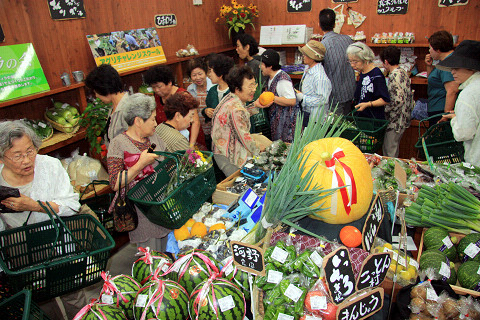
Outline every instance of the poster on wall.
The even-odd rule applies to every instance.
[[[439,0],[438,5],[440,7],[458,6],[461,5],[467,5],[469,0]]]
[[[166,57],[157,33],[156,28],[151,28],[135,29],[123,31],[118,31],[107,33],[88,35],[86,36],[91,50],[97,66],[103,64],[110,64],[119,72],[123,72],[166,62]]]
[[[311,0],[287,0],[287,12],[291,13],[300,12],[307,12],[311,11],[312,5]]]
[[[395,15],[406,14],[408,10],[408,4],[409,0],[398,0],[394,1],[386,0],[378,0],[377,7],[377,14],[382,15]]]
[[[51,18],[54,20],[58,20],[77,19],[86,17],[86,12],[85,12],[83,0],[47,0],[50,12]]]
[[[0,101],[3,101],[50,90],[50,88],[32,44],[27,42],[26,44],[21,44],[6,46],[2,46],[2,53],[0,57]]]

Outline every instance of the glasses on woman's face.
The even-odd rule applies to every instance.
[[[352,65],[355,65],[361,62],[360,60],[350,60],[349,58],[348,62]]]
[[[34,148],[30,148],[25,154],[17,153],[14,156],[10,157],[4,155],[4,157],[16,163],[19,163],[23,161],[25,157],[32,159],[36,156],[37,152],[38,151]]]

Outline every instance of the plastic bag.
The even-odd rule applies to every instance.
[[[82,186],[86,185],[90,183],[94,180],[108,180],[109,177],[106,171],[102,166],[100,161],[96,159],[89,157],[85,154],[81,156],[74,156],[72,161],[69,163],[67,171],[69,175],[71,180],[74,181],[75,186]]]

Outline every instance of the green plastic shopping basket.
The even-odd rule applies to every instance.
[[[2,315],[2,319],[17,320],[51,320],[31,299],[31,294],[30,290],[23,290],[4,300],[0,304],[0,315]]]
[[[83,214],[59,218],[50,206],[46,206],[38,202],[48,214],[51,220],[7,230],[0,232],[0,266],[5,272],[9,283],[16,292],[25,289],[31,290],[33,299],[39,301],[50,299],[88,286],[97,282],[101,279],[101,272],[105,270],[110,253],[115,244],[114,240],[97,219],[90,215]]]
[[[420,130],[422,123],[434,117],[438,117],[438,115],[434,116],[421,120],[419,126],[419,138],[415,146],[419,151],[419,157],[425,158],[425,152],[422,143],[422,139],[425,139],[425,145],[428,155],[433,158],[433,162],[442,163],[458,163],[464,161],[464,147],[462,142],[457,142],[454,138],[451,126],[450,121],[441,122],[431,126],[427,130],[421,137]]]
[[[354,115],[355,111],[354,109],[351,116],[346,116],[345,119],[353,124],[356,128],[351,128],[349,127],[343,131],[340,137],[350,140],[364,153],[375,153],[382,147],[384,139],[384,135],[388,124],[388,120],[371,118],[358,117]]]
[[[178,174],[177,170],[180,160],[183,155],[184,151],[175,153],[160,152],[156,151],[155,154],[164,155],[166,158],[155,167],[155,172],[140,181],[132,188],[128,191],[128,196],[142,212],[151,222],[169,229],[175,229],[180,227],[195,214],[204,202],[208,200],[213,193],[216,187],[216,183],[213,165],[205,172],[190,180],[184,182],[167,195],[166,191],[168,183],[174,174]],[[205,158],[212,158],[212,152],[201,151]]]

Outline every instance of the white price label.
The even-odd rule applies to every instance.
[[[477,269],[477,274],[479,274],[480,276],[480,266],[478,270]]]
[[[314,296],[310,298],[310,303],[312,311],[313,310],[326,310],[327,308],[327,301],[326,296]]]
[[[46,124],[42,122],[38,122],[38,126],[43,127],[41,128],[46,128],[47,125]]]
[[[272,253],[271,257],[277,261],[283,264],[286,260],[288,256],[288,252],[278,247],[275,247]]]
[[[301,296],[303,292],[301,289],[292,284],[290,284],[287,288],[284,294],[296,303],[299,299]]]
[[[314,316],[308,315],[306,315],[305,320],[322,320],[322,318]]]
[[[162,273],[163,272],[166,272],[168,270],[169,266],[166,262],[161,268]]]
[[[153,93],[153,89],[151,87],[147,87],[147,91],[151,93],[152,91]]]
[[[102,299],[101,299],[103,303],[108,304],[110,305],[114,303],[113,298],[113,296],[109,294],[104,294],[106,293],[102,294]]]
[[[61,107],[63,109],[65,109],[69,107],[69,104],[68,103],[64,103]]]
[[[320,268],[321,268],[323,263],[323,259],[317,251],[315,251],[310,255],[310,259]]]
[[[227,276],[228,277],[234,270],[234,268],[232,264],[231,264],[227,266],[224,273],[226,277]]]
[[[441,267],[439,271],[439,274],[447,278],[449,278],[451,273],[450,266],[448,265],[444,262],[442,262],[441,265]]]
[[[286,314],[280,313],[279,312],[277,319],[278,320],[294,320],[294,317]]]
[[[418,270],[419,266],[418,262],[416,260],[412,259],[410,259],[409,262],[409,264],[413,266],[414,268]]]
[[[449,236],[447,236],[443,239],[442,240],[442,241],[447,247],[449,249],[453,246],[453,242],[452,244],[451,240]]]
[[[267,282],[270,283],[278,284],[281,281],[283,277],[283,273],[275,270],[269,270],[268,273],[267,278]]]
[[[406,268],[408,267],[406,261],[403,257],[399,256],[398,257],[398,264]]]
[[[251,208],[253,205],[255,201],[258,197],[254,192],[250,192],[246,199],[245,198],[244,202],[247,206]]]
[[[473,259],[480,251],[480,249],[475,243],[471,243],[465,248],[464,253],[467,255],[471,258]]]
[[[137,307],[144,308],[146,305],[148,299],[148,295],[145,295],[141,294],[137,296],[136,304],[135,306]]]
[[[224,312],[229,310],[235,307],[235,304],[232,296],[230,295],[227,296],[217,300],[220,307],[221,312]]]
[[[426,296],[427,300],[437,301],[438,300],[438,296],[433,288],[427,288],[427,292]]]

